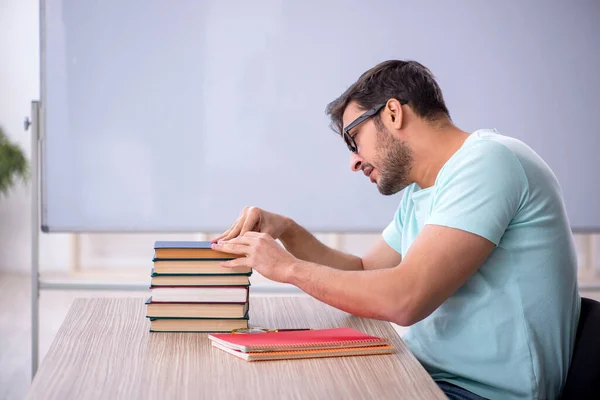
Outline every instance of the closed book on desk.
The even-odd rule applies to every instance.
[[[151,286],[249,286],[250,284],[249,276],[245,274],[244,275],[228,274],[162,274],[156,273],[153,269],[151,276]]]
[[[223,260],[183,259],[169,259],[153,258],[153,269],[155,273],[166,274],[216,274],[221,275],[225,274],[240,275],[251,275],[253,269],[246,267],[224,267],[219,264]]]
[[[155,258],[170,259],[209,259],[218,260],[231,259],[241,257],[238,255],[212,250],[210,241],[156,241],[154,245],[155,254]]]
[[[149,318],[224,318],[243,318],[248,315],[249,303],[185,303],[179,302],[161,303],[153,302],[151,297],[146,301],[146,316]]]
[[[203,332],[207,333],[218,332],[230,332],[235,329],[248,328],[248,316],[241,318],[230,318],[226,319],[222,318],[217,319],[213,318],[150,318],[150,332]]]
[[[315,350],[349,348],[376,346],[389,344],[387,339],[369,335],[351,328],[344,327],[341,328],[272,332],[253,334],[221,334],[209,335],[209,339],[219,345],[234,350],[247,353],[260,352],[277,352],[295,350]]]
[[[151,286],[150,289],[153,302],[175,302],[206,303],[246,303],[249,298],[249,286],[155,286]]]

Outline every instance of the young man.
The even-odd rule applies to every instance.
[[[551,170],[535,152],[520,141],[485,128],[469,134],[454,126],[440,90],[430,70],[415,61],[385,61],[363,74],[349,89],[327,107],[334,128],[341,134],[350,151],[351,169],[363,172],[384,196],[406,189],[396,213],[373,248],[362,258],[328,248],[291,219],[253,207],[246,208],[231,228],[215,239],[214,249],[247,256],[223,263],[228,266],[247,265],[272,280],[293,284],[310,295],[337,308],[359,316],[385,320],[410,327],[403,340],[450,398],[546,399],[558,397],[567,375],[579,316],[580,299],[576,279],[576,256],[559,184]]]

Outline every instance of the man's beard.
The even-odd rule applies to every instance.
[[[391,195],[400,191],[409,185],[408,176],[410,172],[412,157],[410,149],[405,143],[394,137],[389,131],[385,130],[385,126],[377,130],[376,160],[375,161],[380,174],[377,184],[379,192],[384,195]]]

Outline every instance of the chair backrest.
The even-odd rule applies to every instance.
[[[600,302],[587,298],[582,298],[580,315],[573,354],[565,386],[562,392],[562,399],[600,399]]]

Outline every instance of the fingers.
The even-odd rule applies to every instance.
[[[237,225],[242,217],[240,216],[229,229],[228,229],[220,235],[212,239],[211,242],[214,243],[225,238],[229,236],[229,235],[234,229]]]
[[[239,235],[241,224],[242,226],[242,220],[238,220],[219,240],[230,240],[230,239],[235,237]]]
[[[253,238],[262,238],[271,237],[269,234],[255,231],[248,231],[242,236],[240,236],[240,238],[242,237],[250,239]]]
[[[255,229],[258,224],[259,220],[259,213],[255,211],[251,208],[250,210],[246,216],[246,218],[239,233],[240,237],[246,233]]]
[[[261,216],[261,211],[255,207],[245,207],[239,217],[231,227],[220,235],[212,239],[211,242],[214,243],[221,241],[228,241],[234,238],[242,236],[249,232],[256,231],[259,227]]]
[[[232,260],[224,261],[220,263],[221,266],[226,267],[232,268],[237,267],[248,267],[249,265],[249,259],[245,257],[240,257],[242,258],[237,258]]]
[[[213,238],[211,240],[212,243],[216,243],[217,242],[223,238],[228,235],[232,228],[231,227],[228,229],[220,235]]]
[[[211,241],[214,243],[221,240],[228,240],[239,235],[242,226],[245,219],[245,214],[247,210],[246,207],[243,212],[240,215],[240,216],[229,229],[216,238]]]
[[[247,232],[246,234],[235,237],[228,240],[217,243],[213,248],[220,248],[220,246],[235,245],[243,245],[247,246],[255,244],[258,238],[262,234],[255,232]],[[224,251],[223,249],[219,251]],[[222,247],[225,248],[227,247]]]
[[[227,240],[230,238],[235,236],[236,235],[232,235],[236,226],[237,226],[237,221],[234,225],[220,235],[216,237],[211,240],[212,243],[215,243],[221,240]]]
[[[218,243],[213,243],[211,246],[212,249],[222,252],[238,255],[247,255],[251,248],[245,240],[239,238],[235,238],[230,241]]]

